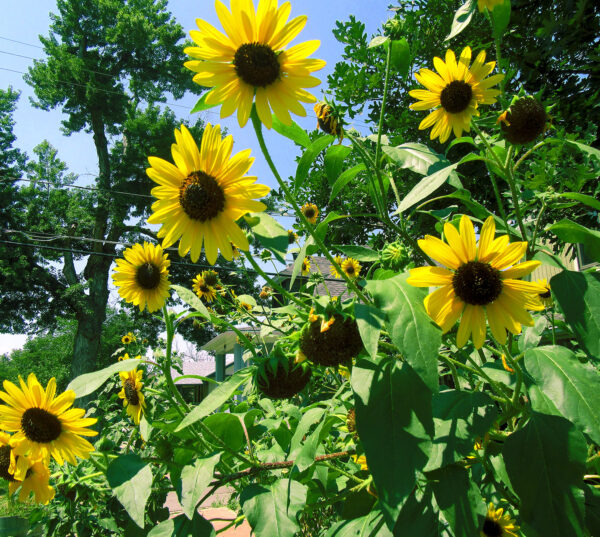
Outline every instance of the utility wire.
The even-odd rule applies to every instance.
[[[0,178],[0,182],[14,181],[16,182],[20,181],[49,185],[56,190],[63,190],[66,188],[70,188],[96,192],[121,195],[138,197],[148,199],[157,200],[157,198],[151,195],[147,194],[132,193],[130,192],[105,189],[75,185],[64,185],[58,186],[51,182],[41,180],[25,178],[7,177],[3,178]],[[294,218],[295,218],[295,214],[291,213],[281,213],[273,211],[265,211],[267,215]]]
[[[81,250],[77,250],[70,248],[63,248],[46,245],[43,245],[0,239],[0,243],[14,245],[25,246],[33,248],[38,248],[61,252],[69,252],[73,254],[90,255],[95,255],[103,257],[109,257],[113,259],[119,258],[121,254],[111,254],[103,252],[92,252]],[[198,263],[191,263],[171,261],[170,265],[181,266],[202,269],[216,269],[213,265]],[[239,273],[252,273],[259,274],[255,269],[245,267],[244,270],[232,267],[218,267],[220,270]],[[340,279],[322,276],[324,281],[341,282]],[[267,275],[272,276],[282,276],[283,273],[262,271]],[[98,239],[86,238],[86,240],[98,242],[103,242],[112,243],[114,241],[105,241]],[[177,251],[177,248],[168,248],[164,251]],[[16,232],[11,230],[0,230],[3,232]],[[65,236],[66,238],[76,239],[73,237],[69,237]],[[126,243],[114,243],[115,244],[128,244]],[[33,237],[32,240],[38,240]],[[284,277],[288,274],[283,274]]]
[[[170,102],[165,102],[166,105],[181,108],[192,111],[193,107]],[[104,89],[92,86],[94,90],[110,94],[123,95],[123,93]],[[89,87],[87,85],[74,82],[65,81],[61,81],[61,83],[85,88]],[[2,53],[29,59],[37,60],[37,58],[21,55],[3,51],[0,50],[0,53]],[[3,70],[25,75],[29,73],[3,67],[0,67],[0,70]],[[82,70],[105,76],[112,76],[115,80],[117,77],[96,71],[82,68]],[[204,113],[219,116],[220,120],[220,113],[209,109],[201,111]],[[366,128],[370,128],[369,125],[353,120],[352,123]],[[315,115],[307,113],[306,117],[309,117],[318,120],[319,118]]]

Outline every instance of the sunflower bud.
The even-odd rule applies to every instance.
[[[327,330],[323,331],[320,316],[312,315],[307,324],[303,327],[300,338],[300,350],[306,355],[308,359],[318,364],[326,366],[335,366],[346,364],[364,348],[356,322],[353,318],[345,318],[339,314],[335,314]]]
[[[258,366],[255,376],[255,382],[258,389],[263,395],[272,399],[286,399],[295,395],[304,389],[311,377],[311,371],[307,363],[297,363],[294,356],[287,356],[282,349],[276,347],[268,358],[260,364]]]
[[[391,243],[386,244],[381,253],[381,261],[383,268],[392,270],[396,272],[400,271],[405,267],[409,260],[408,252],[400,242],[396,241]]]
[[[318,127],[326,133],[336,136],[341,140],[343,139],[343,130],[340,119],[332,106],[325,102],[319,102],[313,107],[318,121]]]
[[[533,141],[545,131],[548,117],[544,108],[536,99],[530,96],[526,96],[519,99],[510,106],[498,119],[505,138],[511,143],[515,145],[521,145],[529,143]]]

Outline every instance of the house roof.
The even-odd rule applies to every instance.
[[[234,347],[237,341],[237,334],[232,330],[219,334],[201,347],[202,350],[219,354],[228,354],[234,352]],[[237,329],[245,334],[256,335],[260,334],[260,329],[255,327],[242,327]],[[278,332],[275,332],[262,337],[262,339],[268,342],[275,341],[282,335]]]
[[[327,258],[320,256],[310,256],[310,263],[309,272],[322,275],[325,279],[325,283],[319,283],[316,290],[318,295],[327,295],[327,289],[331,296],[339,296],[346,291],[346,296],[352,296],[353,293],[349,292],[344,280],[335,278],[331,275],[330,271],[331,263]],[[292,275],[294,263],[285,266],[287,267],[279,273],[280,279],[286,279]],[[299,279],[306,280],[306,276],[297,275]]]
[[[213,356],[206,354],[207,358],[196,360],[184,360],[182,364],[183,375],[196,375],[204,377],[209,377],[214,376],[216,368],[215,359]],[[202,379],[192,378],[187,378],[175,381],[175,385],[180,385],[203,384]],[[233,357],[226,357],[225,368],[233,365],[234,361]],[[182,376],[180,372],[172,369],[171,373],[174,379],[178,377]]]

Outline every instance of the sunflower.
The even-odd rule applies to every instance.
[[[216,286],[219,282],[219,278],[217,272],[213,270],[209,269],[202,272],[201,275],[205,282],[207,286],[208,285],[212,287],[216,287]]]
[[[359,456],[353,453],[352,457],[353,461],[360,466],[360,470],[368,470],[368,466],[366,457],[364,454]]]
[[[241,253],[237,246],[230,242],[230,244],[232,251],[232,259],[237,259],[241,257]]]
[[[118,361],[123,361],[131,359],[127,352],[123,355],[118,357]],[[140,360],[141,360],[141,355],[138,355],[133,358]]]
[[[533,97],[529,96],[525,96],[512,103],[509,108],[502,113],[496,123],[500,123],[501,129],[506,140],[515,145],[521,145],[531,143],[546,130],[548,118],[544,106]]]
[[[508,513],[503,514],[504,510],[503,508],[495,509],[494,504],[490,502],[483,526],[480,532],[480,537],[502,537],[509,536],[518,537],[515,532],[519,530],[519,526],[515,525],[515,520],[511,518]]]
[[[408,93],[420,101],[410,105],[410,109],[423,111],[435,108],[418,126],[422,130],[434,125],[430,135],[431,140],[439,137],[441,143],[446,142],[453,130],[457,138],[462,135],[463,130],[469,132],[472,115],[480,115],[477,109],[479,104],[491,104],[496,102],[496,96],[500,94],[500,90],[490,88],[504,78],[504,74],[498,74],[485,79],[495,67],[495,62],[485,63],[486,52],[481,50],[470,69],[471,51],[470,47],[464,47],[457,64],[453,50],[446,50],[445,62],[436,56],[433,61],[438,74],[428,69],[422,69],[414,75],[418,82],[428,89],[415,89]]]
[[[325,61],[307,58],[321,45],[319,40],[308,41],[283,50],[299,33],[306,24],[307,16],[297,17],[287,22],[292,6],[288,1],[279,6],[277,0],[260,0],[256,13],[251,0],[232,0],[230,12],[219,0],[214,5],[226,35],[201,19],[196,20],[199,31],[190,31],[190,36],[198,47],[185,47],[184,52],[195,59],[184,63],[185,67],[195,72],[194,81],[201,86],[213,88],[206,96],[206,103],[214,105],[222,103],[221,117],[228,117],[237,110],[238,123],[242,128],[247,123],[254,100],[259,118],[268,129],[272,126],[271,108],[281,122],[291,126],[290,111],[299,116],[306,116],[306,112],[300,102],[313,103],[317,99],[303,88],[316,87],[321,81],[310,74],[325,67]]]
[[[290,245],[298,241],[299,235],[293,230],[288,230],[288,244]]]
[[[420,248],[432,258],[446,267],[432,266],[411,269],[407,283],[419,287],[441,287],[426,297],[424,303],[427,312],[445,333],[449,331],[462,314],[457,336],[457,347],[463,347],[471,334],[475,348],[480,349],[486,338],[486,314],[493,336],[502,344],[506,343],[507,329],[514,334],[521,333],[521,325],[531,326],[535,323],[527,310],[542,310],[543,306],[537,296],[541,289],[539,284],[521,281],[517,279],[527,275],[540,265],[540,261],[529,261],[518,263],[525,253],[528,242],[518,242],[510,244],[506,235],[494,239],[495,231],[494,219],[490,216],[483,225],[477,247],[472,221],[464,214],[460,221],[460,232],[450,223],[444,224],[444,232],[448,244],[437,238],[428,235],[418,242]]]
[[[319,215],[319,211],[316,205],[311,203],[306,203],[301,209],[301,211],[308,221],[312,224],[316,224],[318,215]]]
[[[314,111],[317,117],[317,127],[324,131],[324,132],[338,137],[341,142],[344,136],[344,132],[338,115],[331,105],[325,102],[318,102],[314,107]]]
[[[207,300],[205,301],[211,304],[216,297],[216,292],[215,288],[208,285],[202,276],[203,275],[198,274],[193,281],[193,289],[197,296],[202,299]]]
[[[332,276],[336,278],[342,278],[341,274],[336,268],[333,264],[331,264],[329,269]],[[334,255],[334,260],[337,264],[341,266],[343,262],[342,258],[340,255],[336,255],[335,257]]]
[[[307,257],[306,256],[302,262],[301,269],[301,274],[304,275],[309,275],[310,273],[310,258]]]
[[[74,391],[69,390],[56,397],[56,383],[55,378],[50,379],[45,390],[32,372],[28,377],[27,383],[19,376],[20,388],[8,380],[3,381],[4,392],[0,391],[0,397],[7,405],[0,405],[0,429],[14,433],[10,438],[10,444],[14,451],[15,456],[26,456],[33,460],[41,458],[45,461],[51,456],[60,464],[65,460],[72,464],[76,464],[76,456],[85,460],[95,448],[81,436],[94,436],[99,433],[87,428],[97,422],[96,418],[84,418],[85,410],[71,407],[76,396]]]
[[[9,484],[9,493],[14,494],[20,488],[19,501],[25,502],[33,492],[36,502],[46,505],[55,497],[55,491],[53,487],[49,485],[50,474],[49,469],[40,459],[33,461],[29,461],[29,467],[22,481],[13,480]]]
[[[480,12],[483,12],[486,7],[489,11],[493,11],[495,7],[503,4],[505,0],[477,0],[478,4],[478,8]]]
[[[352,258],[346,258],[341,265],[343,272],[351,279],[355,279],[358,277],[362,267],[358,261]]]
[[[136,425],[139,425],[141,414],[144,413],[146,405],[144,396],[141,389],[143,385],[141,381],[144,371],[136,369],[125,372],[120,372],[120,376],[122,383],[122,388],[118,395],[123,401],[123,405],[126,409],[127,413],[133,420]]]
[[[138,306],[141,312],[146,305],[149,312],[154,312],[162,307],[169,295],[169,269],[170,261],[160,245],[153,245],[145,241],[144,244],[135,244],[123,252],[124,259],[116,259],[116,267],[112,276],[115,285],[120,295],[125,301]]]
[[[9,482],[23,479],[30,465],[29,460],[25,457],[15,456],[14,451],[10,444],[10,435],[0,431],[0,478],[4,479]]]
[[[126,345],[131,344],[131,343],[136,341],[136,337],[135,336],[132,332],[129,332],[121,338],[122,343]]]
[[[163,239],[163,247],[167,248],[180,239],[178,250],[182,258],[191,250],[191,261],[196,262],[199,257],[203,241],[207,260],[214,265],[219,251],[229,261],[233,256],[231,240],[238,247],[248,251],[249,245],[245,234],[235,222],[247,212],[258,212],[266,210],[266,205],[253,199],[267,195],[271,189],[264,185],[255,184],[257,177],[245,175],[254,161],[250,156],[250,150],[243,151],[230,158],[233,146],[232,135],[222,139],[220,125],[213,126],[209,123],[205,127],[200,150],[187,128],[183,125],[175,133],[176,144],[172,144],[172,154],[175,165],[157,157],[149,157],[150,168],[146,170],[149,177],[161,186],[152,189],[152,194],[159,199],[152,206],[153,213],[147,221],[152,224],[162,224],[157,236]]]
[[[537,284],[541,286],[541,291],[538,295],[543,305],[547,308],[553,305],[553,301],[552,297],[550,284],[548,283],[546,278],[536,280]]]

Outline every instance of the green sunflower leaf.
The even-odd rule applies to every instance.
[[[250,213],[253,223],[251,225],[252,231],[263,247],[273,253],[280,262],[284,263],[288,245],[288,234],[286,229],[272,217],[264,212],[258,213]]]
[[[564,315],[566,321],[570,326],[582,347],[589,356],[596,357],[600,356],[600,275],[596,274],[571,271],[563,271],[552,278],[550,283],[554,296]]]
[[[379,253],[376,251],[370,248],[362,246],[350,245],[333,245],[333,248],[340,251],[347,256],[363,262],[373,262],[379,260]]]
[[[352,520],[342,521],[332,526],[324,537],[392,537],[392,534],[386,525],[382,512],[378,510],[373,510],[367,515]],[[417,533],[408,533],[405,535],[426,535]]]
[[[273,130],[293,141],[304,148],[309,148],[311,141],[305,130],[301,128],[298,124],[292,121],[292,125],[285,125],[278,119],[276,115],[272,115],[272,126]]]
[[[211,523],[202,517],[199,513],[195,512],[191,521],[183,514],[177,516],[162,522],[156,526],[148,533],[147,537],[215,537],[216,533]]]
[[[246,487],[242,492],[240,499],[243,511],[256,537],[271,537],[278,536],[293,537],[300,529],[297,519],[298,512],[305,508],[307,492],[306,486],[294,480],[282,479],[268,486],[252,484]]]
[[[102,386],[106,381],[117,373],[124,371],[130,371],[136,368],[140,363],[140,359],[130,359],[117,362],[103,369],[89,373],[84,374],[77,377],[70,382],[66,389],[73,390],[78,398],[86,396],[92,393]]]
[[[444,41],[448,41],[456,36],[464,30],[469,24],[475,11],[476,5],[476,0],[467,0],[463,5],[459,7],[455,14],[450,32]]]
[[[509,24],[511,12],[511,4],[510,0],[505,0],[502,4],[495,6],[493,10],[490,12],[493,28],[493,38],[501,38]]]
[[[334,185],[341,171],[344,161],[351,152],[353,148],[342,145],[332,145],[326,151],[324,159],[324,165],[329,184]]]
[[[546,537],[562,537],[566,535],[581,537],[585,536],[583,480],[587,450],[585,439],[572,423],[561,417],[542,414],[533,412],[529,421],[523,428],[509,435],[504,444],[503,453],[506,469],[512,485],[521,502],[520,513],[524,534],[544,535]]]
[[[562,240],[569,243],[577,243],[584,244],[586,248],[586,253],[596,261],[600,261],[600,232],[593,230],[587,228],[568,219],[563,219],[545,229],[552,232]]]
[[[153,477],[150,464],[145,462],[137,454],[129,454],[120,456],[111,462],[107,469],[107,480],[114,494],[132,519],[140,528],[144,528],[144,524],[145,506],[151,493],[151,489]]]
[[[193,309],[201,314],[201,316],[210,321],[210,314],[204,304],[198,296],[191,290],[179,285],[172,285],[171,287],[178,295],[181,300],[187,305]]]
[[[436,433],[433,443],[430,459],[424,469],[425,471],[432,470],[450,465],[460,460],[473,451],[474,442],[476,438],[483,438],[485,434],[491,427],[497,415],[493,400],[484,393],[452,390],[447,390],[433,396],[433,415]]]
[[[432,413],[432,393],[409,364],[388,356],[377,361],[359,359],[353,368],[351,382],[355,397],[356,419],[357,429],[365,450],[368,465],[379,496],[379,501],[389,527],[393,527],[403,504],[413,491],[418,473],[427,463],[431,450],[434,427]]]
[[[600,201],[593,197],[588,195],[572,192],[568,192],[557,195],[561,197],[578,201],[583,204],[587,205],[595,210],[600,211]]]
[[[406,196],[402,200],[395,214],[400,214],[429,196],[444,184],[453,173],[458,166],[458,162],[445,167],[432,174],[427,176],[420,180]]]
[[[470,537],[478,535],[480,530],[479,515],[485,516],[486,510],[479,488],[474,482],[470,480],[468,470],[463,467],[452,465],[426,474],[431,483],[437,504],[452,529],[454,537]]]
[[[177,491],[180,502],[183,508],[184,514],[191,520],[193,519],[198,503],[204,494],[213,477],[214,469],[220,458],[221,454],[219,453],[210,457],[198,458],[191,464],[184,466],[181,471],[179,486]],[[236,417],[229,414],[229,416]]]
[[[238,371],[224,381],[204,398],[199,405],[193,408],[183,419],[179,425],[175,430],[175,432],[181,431],[211,413],[225,403],[235,392],[239,387],[250,379],[255,371],[255,367],[247,367]]]
[[[362,304],[358,302],[354,304],[354,311],[359,332],[364,346],[371,358],[376,358],[380,333],[385,321],[385,314],[377,308],[367,304]]]
[[[334,141],[335,137],[331,135],[324,135],[315,139],[309,147],[307,147],[299,161],[294,182],[294,188],[296,192],[306,179],[309,171],[314,162],[320,153],[329,145]]]
[[[365,165],[361,163],[341,173],[337,178],[333,185],[332,190],[329,201],[331,202],[334,198],[336,198],[343,188],[358,175],[358,174],[366,169]]]
[[[214,104],[207,104],[206,102],[206,98],[209,92],[208,90],[207,92],[202,95],[196,103],[190,112],[192,114],[212,108],[218,105],[218,103]]]
[[[600,393],[597,389],[600,385],[600,373],[593,366],[581,363],[572,351],[564,347],[558,346],[546,346],[527,350],[524,359],[526,370],[546,397],[551,400],[559,412],[586,434],[596,443],[600,445]],[[535,410],[544,410],[537,408],[537,399],[532,393],[532,405]]]
[[[425,310],[423,303],[426,293],[423,289],[417,288],[405,282],[409,274],[405,273],[383,280],[372,280],[368,282],[365,288],[373,297],[376,305],[386,316],[386,326],[392,340],[406,360],[432,392],[437,393],[439,386],[437,362],[437,356],[441,341],[441,330],[433,322]]]

